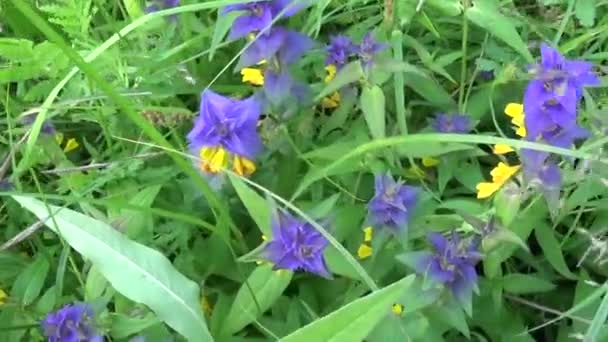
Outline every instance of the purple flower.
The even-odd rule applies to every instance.
[[[348,61],[349,57],[356,53],[356,48],[351,39],[343,35],[338,35],[330,38],[330,43],[326,48],[327,56],[325,62],[328,65],[335,65],[338,70],[345,65]]]
[[[13,188],[12,183],[7,179],[0,179],[0,191],[11,191]]]
[[[524,97],[525,125],[530,139],[536,139],[539,135],[551,130],[554,130],[556,126],[563,128],[570,128],[576,124],[576,115],[578,102],[582,96],[583,86],[599,84],[599,80],[592,72],[592,63],[582,61],[568,61],[557,51],[545,44],[541,44],[541,64],[530,67],[535,77],[528,85]]]
[[[188,138],[191,148],[198,149],[205,147],[221,147],[236,155],[251,159],[261,151],[262,145],[256,129],[258,120],[261,114],[261,105],[255,97],[250,97],[244,100],[234,100],[220,95],[210,90],[206,90],[201,95],[200,113]]]
[[[585,139],[591,135],[589,131],[575,124],[565,128],[560,127],[556,127],[551,130],[543,132],[542,137],[545,141],[551,145],[564,148],[571,148],[574,144],[576,140],[580,140]]]
[[[368,66],[372,64],[376,54],[385,49],[388,45],[379,43],[377,41],[373,36],[371,32],[364,37],[361,43],[357,49],[357,53],[362,62],[365,67],[370,67]]]
[[[379,175],[375,177],[375,194],[368,205],[369,218],[372,224],[378,226],[384,226],[394,230],[405,229],[409,221],[410,214],[416,203],[418,195],[418,189],[411,186],[403,185],[402,181],[396,182],[388,173],[384,175]]]
[[[262,1],[246,4],[227,5],[222,12],[227,13],[233,11],[245,11],[234,22],[229,35],[229,39],[237,39],[246,36],[247,34],[260,31],[270,27],[274,18],[284,10],[283,17],[288,17],[293,15],[307,6],[306,1],[292,0],[276,0],[272,1]]]
[[[273,60],[275,57],[279,67],[283,67],[292,64],[306,52],[312,48],[314,43],[309,37],[297,32],[287,30],[281,27],[277,27],[270,30],[268,34],[259,36],[244,52],[241,56],[237,69],[257,64],[263,60]]]
[[[267,69],[264,74],[264,94],[266,99],[275,106],[278,106],[284,103],[288,100],[292,100],[297,103],[301,104],[308,103],[310,96],[310,90],[308,86],[293,79],[291,75],[285,70],[279,73],[278,73],[271,69]]]
[[[494,79],[495,75],[494,74],[494,70],[483,70],[479,72],[479,78],[483,79],[481,80],[489,81],[493,79]]]
[[[331,278],[331,275],[327,268],[323,253],[328,244],[328,240],[322,235],[309,223],[300,221],[282,210],[276,210],[272,222],[272,240],[266,244],[263,253],[264,257],[274,264],[274,269],[285,269],[294,271],[301,270],[327,278]]]
[[[536,79],[545,82],[547,87],[555,88],[560,86],[564,82],[568,83],[568,87],[575,89],[576,97],[580,99],[582,95],[582,91],[585,86],[594,85],[598,85],[600,82],[596,75],[592,72],[593,64],[589,62],[577,60],[568,61],[556,50],[544,43],[541,43],[541,64],[532,67],[532,71],[536,74]]]
[[[41,132],[45,134],[52,135],[56,133],[56,130],[54,126],[50,120],[47,120],[42,123]],[[32,125],[35,121],[38,115],[37,111],[36,113],[34,113],[28,114],[22,117],[20,121],[22,125]]]
[[[149,13],[158,12],[156,11],[168,9],[176,7],[180,5],[180,0],[155,0],[150,6],[146,7],[146,12]]]
[[[229,36],[230,39],[237,39],[245,36],[250,33],[260,31],[270,26],[273,19],[272,6],[270,1],[265,1],[263,2],[258,2],[250,4],[229,5],[224,9],[224,13],[236,10],[245,11],[245,13],[236,18],[232,26]]]
[[[79,304],[67,305],[53,313],[49,313],[42,323],[42,327],[49,342],[78,342],[82,341],[93,342],[103,342],[103,337],[98,335],[92,325],[93,315],[93,310],[88,304],[80,303]]]
[[[523,149],[522,154],[523,175],[527,183],[539,187],[548,203],[554,205],[558,202],[561,189],[562,181],[561,173],[557,164],[550,158],[550,154],[545,152],[527,149]]]
[[[432,126],[435,131],[442,133],[468,133],[471,129],[471,122],[469,117],[465,115],[456,114],[452,115],[442,114],[437,115],[435,119],[432,123]]]
[[[418,273],[424,275],[436,283],[446,286],[453,294],[460,303],[465,303],[470,300],[478,278],[475,268],[475,264],[481,259],[481,255],[478,251],[478,244],[477,240],[461,240],[457,233],[453,231],[450,239],[446,239],[443,235],[436,233],[431,233],[428,238],[434,248],[433,253],[425,253],[416,261],[415,268]]]

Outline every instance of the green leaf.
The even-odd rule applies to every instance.
[[[471,22],[483,28],[490,33],[503,41],[522,55],[530,64],[534,60],[528,49],[527,44],[523,41],[515,27],[515,23],[514,19],[505,16],[501,14],[498,5],[495,0],[475,0],[472,7],[466,10],[465,15]]]
[[[576,275],[571,272],[568,267],[563,256],[560,245],[553,230],[546,224],[538,224],[534,230],[536,239],[540,245],[546,259],[558,272],[567,278],[572,279],[576,279]]]
[[[547,292],[552,290],[556,287],[554,284],[535,275],[516,273],[506,274],[502,279],[502,284],[506,292],[518,294],[525,294],[543,292]]]
[[[212,61],[216,51],[219,45],[223,40],[231,28],[234,21],[241,14],[237,12],[231,12],[223,14],[221,13],[222,9],[218,9],[217,14],[217,19],[215,23],[214,30],[211,43],[209,49],[209,56],[208,60]]]
[[[33,303],[39,296],[50,268],[50,265],[46,256],[42,252],[34,261],[33,263],[26,267],[24,271],[18,276],[13,285],[11,295],[21,299],[21,303],[23,306],[27,306]]]
[[[402,157],[422,158],[423,157],[435,157],[443,155],[450,152],[470,150],[475,149],[475,146],[460,143],[430,142],[418,142],[412,141],[403,144],[397,147],[397,153]]]
[[[207,329],[199,304],[199,289],[198,285],[178,272],[166,257],[157,251],[143,245],[133,242],[108,225],[77,212],[64,208],[53,206],[47,206],[42,202],[33,198],[13,196],[16,201],[32,212],[40,219],[45,219],[45,224],[52,230],[61,235],[63,239],[92,263],[117,291],[133,301],[144,304],[154,311],[161,320],[191,341],[211,341],[212,339]],[[54,216],[53,220],[46,219],[49,215],[49,210]]]
[[[456,103],[449,93],[438,83],[433,79],[432,79],[427,76],[423,76],[418,73],[406,72],[404,75],[405,85],[432,104],[444,110],[451,110],[457,107]]]
[[[363,88],[360,98],[360,106],[371,134],[374,139],[380,139],[386,136],[385,100],[384,94],[381,88],[375,85],[375,86]]]
[[[364,77],[364,73],[359,61],[355,61],[350,63],[346,65],[338,71],[335,76],[325,87],[316,98],[315,102],[319,102],[323,98],[329,95],[347,85],[358,81]]]
[[[255,191],[245,184],[238,176],[229,173],[229,178],[239,197],[248,211],[251,217],[255,222],[262,234],[269,238],[272,236],[271,227],[271,209],[270,209],[267,201]]]
[[[590,27],[594,26],[595,19],[596,15],[596,10],[597,0],[577,0],[575,8],[575,14],[582,26]]]
[[[249,324],[253,322],[275,302],[281,295],[290,282],[293,276],[292,271],[281,270],[275,271],[270,263],[257,267],[248,278],[246,283],[240,288],[233,303],[229,313],[223,322],[222,332],[222,336],[230,335],[237,332]]]
[[[370,332],[382,318],[391,312],[391,307],[403,292],[405,292],[413,282],[415,276],[411,275],[401,280],[375,292],[351,302],[339,309],[299,329],[282,339],[282,342],[306,342],[313,341],[336,342],[347,341],[352,342],[359,341],[363,341]]]
[[[111,217],[113,221],[113,226],[118,226],[124,229],[125,232],[128,237],[133,238],[139,237],[143,232],[146,226],[151,227],[152,223],[152,219],[148,212],[142,210],[144,208],[149,208],[158,194],[161,188],[161,185],[155,185],[144,189],[130,198],[129,203],[142,208],[140,210],[126,209],[122,209],[119,216],[115,217]]]

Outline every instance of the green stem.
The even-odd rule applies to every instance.
[[[406,115],[404,93],[404,86],[405,82],[403,72],[394,73],[395,108],[396,107],[398,125],[402,135],[407,135],[408,131]],[[394,30],[392,33],[392,44],[395,61],[403,62],[403,40],[402,42],[403,35],[400,30]]]
[[[464,102],[465,94],[466,81],[467,67],[467,56],[468,34],[468,21],[466,17],[466,12],[468,9],[470,4],[470,0],[463,0],[463,6],[462,29],[462,43],[461,48],[462,52],[461,69],[461,73],[459,95],[459,101],[458,101],[460,113],[465,113],[465,106]]]

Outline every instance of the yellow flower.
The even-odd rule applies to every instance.
[[[326,109],[332,109],[338,107],[339,104],[341,99],[340,94],[340,93],[336,91],[332,94],[322,99],[322,107]]]
[[[242,82],[244,83],[248,83],[256,86],[260,86],[264,85],[264,78],[262,70],[257,68],[243,68],[240,72],[242,76]]]
[[[364,241],[366,242],[370,242],[372,241],[373,233],[373,227],[369,226],[363,229],[364,233]]]
[[[201,170],[212,173],[217,173],[226,167],[228,162],[228,154],[226,150],[222,147],[217,146],[215,147],[205,147],[201,148],[200,153],[200,157],[201,161],[200,166]]]
[[[439,160],[436,159],[431,157],[423,157],[422,160],[422,165],[426,167],[431,167],[435,166],[439,164]]]
[[[372,247],[371,247],[364,243],[362,243],[359,247],[357,253],[359,259],[363,259],[367,258],[371,256],[373,251]]]
[[[512,152],[514,152],[513,147],[512,149],[509,145],[503,144],[496,144],[493,149],[493,153],[497,155],[503,155]]]
[[[68,140],[62,150],[66,153],[74,150],[80,146],[76,139],[72,138],[68,139]],[[57,133],[55,136],[55,140],[59,146],[62,144],[64,140],[64,135],[61,133]]]
[[[66,153],[76,149],[79,147],[79,143],[74,138],[70,138],[67,142],[63,149],[64,153],[65,151]]]
[[[516,128],[516,134],[521,137],[525,137],[527,132],[526,131],[524,120],[525,117],[523,104],[518,103],[509,103],[505,108],[505,114],[512,118],[511,122]]]
[[[234,156],[233,164],[233,168],[234,172],[238,174],[240,176],[249,176],[252,174],[256,171],[256,167],[254,163],[250,160],[244,157],[236,156]]]
[[[1,288],[0,290],[0,306],[6,303],[6,300],[8,296]]]
[[[501,188],[513,175],[519,171],[521,165],[510,166],[502,162],[500,162],[491,172],[492,182],[482,182],[476,185],[477,193],[477,198],[480,199],[489,197]]]
[[[337,72],[337,69],[335,65],[331,64],[325,67],[327,74],[324,79],[325,83],[328,83],[334,79]]]
[[[404,309],[403,305],[399,304],[395,303],[397,304],[393,304],[392,308],[392,312],[396,315],[401,315],[403,313],[403,309]]]

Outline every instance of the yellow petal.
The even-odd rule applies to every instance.
[[[523,104],[517,103],[509,103],[505,108],[505,114],[510,117],[515,118],[519,118],[523,117],[524,113],[524,111]]]
[[[0,291],[0,306],[4,304],[5,304],[6,300],[8,296],[5,291],[4,292],[1,288]]]
[[[513,147],[512,149],[509,145],[503,144],[496,144],[493,149],[493,153],[497,155],[503,155],[512,152],[514,152]]]
[[[367,226],[369,227],[364,228],[364,241],[367,242],[371,242],[373,235],[373,229],[371,226]]]
[[[235,156],[234,159],[233,165],[233,169],[238,175],[243,176],[249,176],[255,172],[256,168],[254,163],[245,157]]]
[[[74,138],[70,138],[67,142],[63,150],[66,153],[76,149],[79,147],[79,143]]]
[[[326,84],[327,83],[328,83],[335,78],[335,77],[337,70],[336,66],[332,64],[325,66],[325,69],[327,73],[327,74],[324,80]]]
[[[256,86],[260,86],[264,85],[264,77],[262,71],[262,70],[255,68],[243,68],[240,72],[242,76],[242,82],[244,83],[248,83]]]
[[[527,133],[526,128],[522,125],[516,130],[516,134],[521,137],[526,137]]]
[[[476,187],[477,193],[477,198],[480,199],[488,198],[489,197],[493,194],[500,188],[502,184],[485,182],[481,182],[483,183],[478,183]]]
[[[341,99],[339,92],[335,92],[330,96],[328,96],[322,99],[322,107],[326,109],[330,109],[338,107],[339,104]]]
[[[360,259],[364,259],[369,257],[372,255],[372,251],[373,251],[371,247],[365,244],[361,244],[358,249],[357,254],[359,258]]]
[[[267,241],[269,239],[264,235],[261,236],[261,237],[263,241]]]
[[[201,162],[200,166],[203,171],[213,173],[217,173],[226,167],[228,160],[228,156],[227,152],[224,148],[216,146],[217,147],[205,147],[201,148],[200,153]]]
[[[431,167],[435,166],[439,164],[439,160],[436,159],[431,157],[423,157],[422,160],[422,165],[426,167]]]
[[[392,312],[396,315],[401,315],[403,313],[403,309],[404,309],[403,305],[399,304],[393,304],[392,308]]]
[[[511,178],[514,174],[518,172],[521,167],[520,165],[510,166],[502,162],[501,162],[491,171],[492,181],[493,183],[497,183],[500,185],[504,184],[507,180]]]

